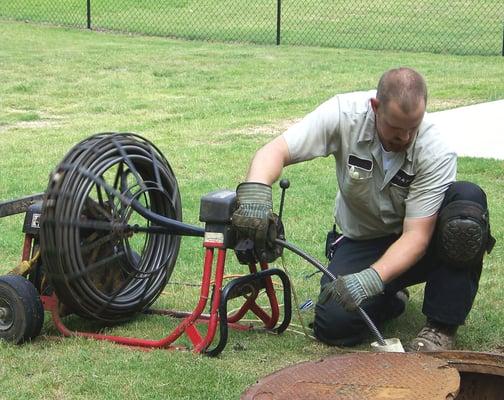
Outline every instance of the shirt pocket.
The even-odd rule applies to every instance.
[[[344,183],[342,191],[346,198],[353,201],[359,199],[363,200],[367,203],[370,199],[369,198],[371,192],[371,188],[373,184],[373,161],[361,159],[352,155],[348,158],[345,172]]]

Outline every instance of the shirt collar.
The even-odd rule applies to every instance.
[[[374,141],[376,135],[375,122],[375,114],[371,106],[371,101],[369,100],[368,102],[366,115],[364,123],[362,128],[359,133],[358,142],[370,142]]]

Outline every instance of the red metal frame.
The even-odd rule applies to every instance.
[[[167,315],[184,319],[172,330],[168,336],[158,340],[144,339],[78,331],[68,329],[61,319],[59,301],[55,293],[49,296],[42,295],[41,300],[45,310],[51,313],[54,325],[63,336],[76,336],[109,341],[123,345],[144,348],[182,349],[186,347],[176,345],[175,341],[185,334],[192,344],[192,351],[199,353],[204,351],[212,342],[216,334],[219,318],[218,311],[220,303],[224,274],[226,250],[221,243],[209,242],[204,242],[205,255],[199,300],[194,310],[190,313],[165,310],[153,310],[149,313]],[[271,329],[277,324],[280,315],[279,307],[271,277],[266,277],[265,286],[271,309],[271,315],[267,314],[261,306],[255,303],[259,293],[254,293],[248,297],[240,309],[228,318],[228,326],[234,329],[243,330],[253,329],[252,325],[246,325],[237,322],[250,310],[261,319],[267,329]],[[213,296],[209,314],[203,313],[208,301],[212,282],[214,286]],[[208,325],[206,335],[201,335],[196,326],[200,322]],[[23,257],[28,254],[26,248],[28,240],[33,241],[27,234],[23,251]],[[217,259],[213,279],[211,279],[216,249]],[[251,273],[257,272],[256,264],[250,264],[249,268]],[[261,263],[259,267],[263,270],[268,269],[268,263]]]

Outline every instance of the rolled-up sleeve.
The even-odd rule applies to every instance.
[[[291,161],[295,163],[312,159],[316,157],[324,157],[337,151],[340,145],[339,135],[340,113],[339,101],[337,95],[322,104],[307,116],[284,132],[283,136],[287,143]]]
[[[438,212],[444,197],[446,191],[451,183],[455,181],[457,169],[457,158],[456,153],[441,146],[441,149],[435,147],[426,153],[419,162],[417,173],[410,188],[409,193],[405,201],[406,208],[405,213],[405,218],[418,218],[431,216]],[[439,150],[437,154],[434,151]]]

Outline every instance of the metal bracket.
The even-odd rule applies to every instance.
[[[44,193],[36,194],[13,200],[2,202],[0,202],[0,218],[8,216],[25,212],[29,209],[28,208],[36,202],[42,200]]]

